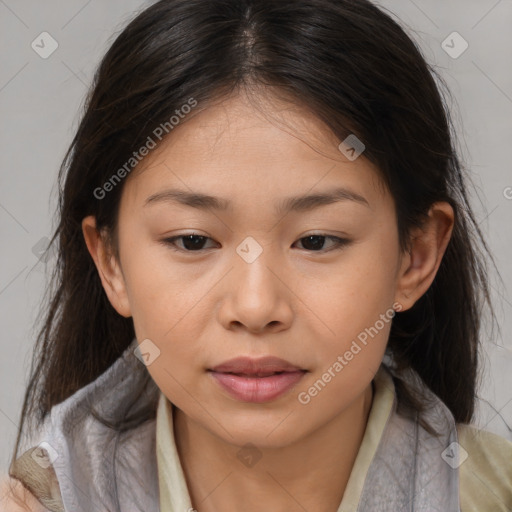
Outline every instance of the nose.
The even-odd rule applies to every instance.
[[[279,267],[279,263],[271,257],[270,251],[265,251],[250,263],[237,255],[238,261],[234,260],[234,267],[223,284],[224,299],[219,310],[219,319],[226,329],[244,329],[254,334],[262,334],[266,332],[277,332],[289,328],[293,317],[293,310],[291,302],[294,295],[287,281],[289,279]]]

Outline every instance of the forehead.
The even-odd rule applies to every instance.
[[[355,191],[372,202],[372,210],[380,202],[389,199],[379,183],[377,169],[363,155],[351,162],[338,148],[340,141],[321,121],[304,108],[273,97],[252,97],[245,94],[238,94],[208,107],[176,126],[135,169],[125,184],[122,202],[131,206],[142,207],[148,197],[167,188],[177,188],[231,199],[233,203],[247,206],[247,200],[264,204],[272,199],[332,188],[345,187]]]

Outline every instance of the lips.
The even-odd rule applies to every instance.
[[[298,367],[285,360],[270,356],[257,359],[246,357],[239,357],[225,362],[210,369],[209,373],[217,384],[233,398],[239,401],[258,403],[268,402],[274,400],[290,391],[308,371]]]
[[[301,368],[283,359],[271,356],[255,359],[248,357],[240,357],[232,359],[214,367],[210,370],[215,372],[232,374],[240,376],[259,377],[265,377],[280,373],[303,371]]]

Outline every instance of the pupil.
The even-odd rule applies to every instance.
[[[201,248],[201,243],[204,243],[204,238],[206,237],[195,235],[188,235],[183,238],[183,244],[186,249],[194,249]]]
[[[305,244],[303,243],[304,246],[307,250],[308,246],[307,248],[308,241],[316,240],[316,244],[314,241],[311,245],[314,247],[308,247],[311,249],[321,249],[323,245],[323,240],[325,237],[318,235],[312,235],[308,237],[305,237],[306,242]]]

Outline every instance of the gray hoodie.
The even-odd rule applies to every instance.
[[[95,380],[52,409],[40,432],[37,444],[25,451],[11,466],[10,475],[24,482],[27,487],[50,512],[156,512],[160,511],[156,442],[156,414],[160,392],[144,365],[133,353],[138,344],[135,338],[117,361]],[[423,414],[423,419],[442,433],[440,437],[431,436],[421,425],[418,414],[398,402],[396,397],[375,455],[369,468],[356,512],[460,512],[458,465],[447,463],[441,454],[448,453],[455,461],[458,457],[457,430],[452,414],[440,399],[427,389],[423,389],[433,403]],[[410,387],[421,386],[420,380],[411,378],[407,382]]]

